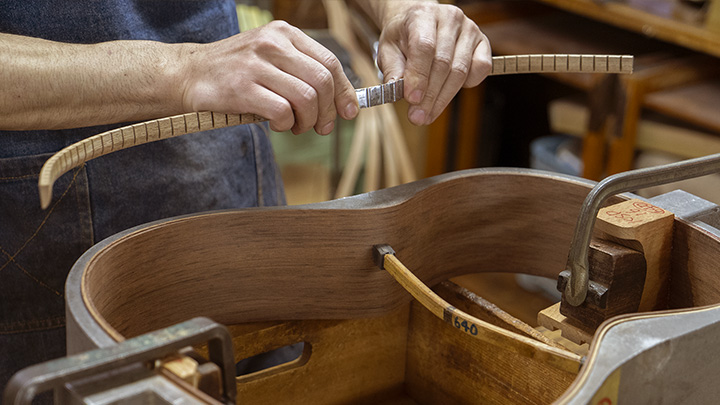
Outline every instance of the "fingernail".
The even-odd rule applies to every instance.
[[[359,110],[357,105],[353,103],[349,103],[345,108],[345,118],[348,119],[353,119],[358,114]]]
[[[319,134],[321,135],[325,135],[330,134],[334,127],[334,123],[335,122],[331,121],[330,122],[323,126],[320,131]]]
[[[415,90],[409,95],[408,100],[411,103],[419,103],[423,98],[423,92],[420,90]]]
[[[422,125],[425,123],[426,117],[426,112],[421,109],[416,109],[410,113],[410,117],[409,117],[411,122],[416,125]]]

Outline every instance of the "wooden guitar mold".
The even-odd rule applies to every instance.
[[[476,339],[443,322],[412,302],[412,298],[390,275],[373,264],[373,245],[390,243],[409,270],[430,287],[457,275],[487,272],[525,273],[555,278],[564,266],[579,207],[592,184],[575,178],[521,169],[480,169],[447,174],[392,188],[329,202],[293,207],[256,208],[202,213],[160,221],[123,232],[95,245],[73,266],[66,288],[69,352],[100,347],[197,316],[206,316],[232,327],[237,360],[291,343],[306,342],[306,353],[293,364],[238,378],[239,403],[335,403],[348,401],[426,403],[536,402],[590,402],[594,394],[610,386],[633,391],[633,376],[657,376],[641,365],[666,357],[665,365],[680,361],[663,345],[648,348],[648,342],[664,341],[656,336],[633,343],[632,337],[615,338],[615,331],[635,322],[649,322],[646,315],[634,315],[607,322],[597,330],[588,358],[479,322],[487,339]],[[675,219],[669,292],[671,308],[689,308],[683,311],[650,316],[654,320],[705,316],[703,321],[669,334],[668,342],[709,342],[693,352],[693,344],[675,346],[682,355],[718,356],[712,339],[717,339],[720,285],[717,273],[720,239],[681,219]],[[637,363],[607,354],[604,339],[622,341]],[[621,364],[623,372],[618,384],[612,384]],[[609,205],[625,200],[626,196],[611,197]],[[716,387],[703,381],[703,387]]]

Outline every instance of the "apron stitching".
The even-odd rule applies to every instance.
[[[9,259],[0,267],[1,272],[11,261],[14,262],[14,258],[34,239],[45,224],[54,210],[57,206],[63,199],[74,184],[78,175],[82,167],[76,170],[73,178],[66,189],[60,197],[51,208],[41,223],[35,231],[30,237],[13,255],[9,255]]]
[[[17,267],[24,273],[38,284],[52,292],[58,296],[62,298],[64,298],[63,294],[57,291],[46,284],[41,280],[36,277],[30,273],[25,269],[18,263],[13,259],[11,259],[11,260],[16,267]]]
[[[18,322],[0,323],[0,335],[7,335],[40,331],[60,328],[64,326],[66,320],[65,316],[58,316],[45,319],[40,321]]]
[[[0,177],[0,181],[11,180],[18,180],[36,177],[38,176],[38,173],[34,173],[36,174],[30,174],[21,176],[7,177]]]

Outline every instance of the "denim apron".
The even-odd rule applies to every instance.
[[[119,125],[54,131],[0,131],[0,393],[13,373],[27,366],[65,355],[64,283],[68,272],[78,257],[94,243],[127,228],[162,218],[208,210],[284,204],[284,194],[265,125],[247,125],[187,135],[126,149],[95,159],[61,177],[55,184],[53,201],[47,210],[40,210],[37,183],[40,167],[56,151],[82,139]],[[236,34],[238,29],[234,1],[131,1],[111,0],[78,2],[74,0],[5,0],[0,8],[0,32],[16,34],[74,43],[90,43],[120,39],[140,39],[167,42],[210,42]]]

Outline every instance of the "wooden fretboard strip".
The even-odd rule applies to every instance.
[[[46,209],[51,202],[53,184],[60,176],[90,160],[119,150],[146,143],[190,133],[225,127],[267,121],[263,117],[253,114],[225,114],[213,112],[194,112],[175,116],[157,119],[116,129],[92,136],[63,149],[51,157],[42,168],[38,182],[41,206]],[[492,75],[527,73],[544,73],[557,72],[580,73],[632,73],[633,56],[607,55],[580,55],[555,54],[551,55],[517,55],[492,57]]]
[[[38,181],[41,205],[44,209],[49,206],[52,194],[52,186],[57,179],[65,173],[92,159],[126,148],[190,133],[243,124],[262,122],[267,119],[254,114],[225,114],[210,112],[195,112],[162,118],[107,131],[87,138],[63,149],[51,157],[42,168]]]
[[[521,55],[497,56],[492,58],[492,75],[516,74],[521,73],[609,73],[628,74],[633,72],[633,56],[625,55],[589,55],[567,54],[535,54],[531,55]]]

